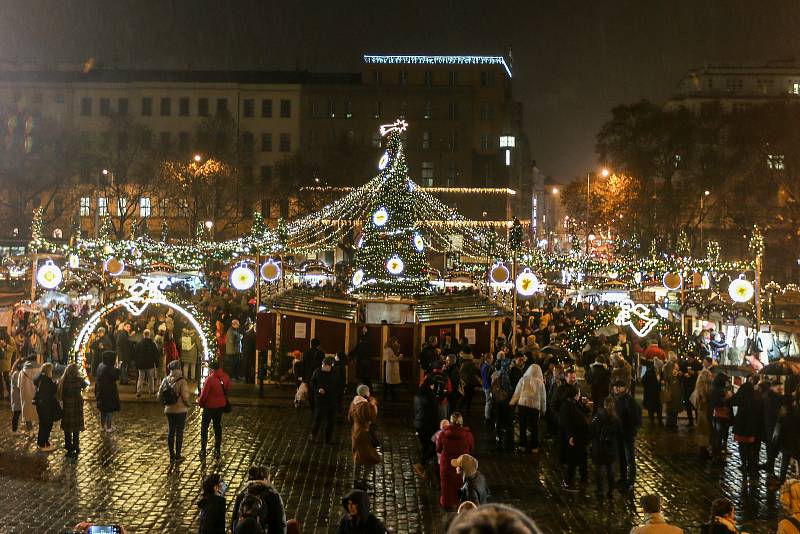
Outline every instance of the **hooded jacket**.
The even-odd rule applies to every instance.
[[[117,384],[119,376],[119,371],[115,368],[116,354],[112,351],[105,351],[102,356],[102,362],[98,367],[96,375],[95,388],[95,395],[97,407],[100,412],[113,412],[120,411],[120,403]]]
[[[525,372],[517,384],[510,402],[511,405],[519,405],[538,410],[542,415],[547,409],[546,394],[543,376],[540,366],[536,364],[532,364]]]
[[[200,510],[199,534],[225,534],[225,518],[226,504],[224,496],[216,495],[203,495],[198,501],[197,505]]]
[[[387,531],[383,524],[370,512],[368,494],[362,490],[355,489],[345,495],[342,500],[342,504],[345,511],[339,525],[338,534],[385,534]],[[356,517],[351,517],[348,511],[348,501],[354,502],[358,509],[358,513]]]
[[[259,516],[259,523],[264,527],[266,534],[286,534],[286,527],[287,523],[284,506],[282,499],[274,486],[265,480],[252,480],[247,482],[244,489],[237,495],[235,500],[231,522],[234,529],[239,519],[239,512],[240,504],[247,495],[253,495],[259,498],[262,504]]]
[[[478,505],[486,504],[489,500],[490,494],[486,480],[483,474],[478,471],[478,460],[468,454],[461,456],[461,464],[463,484],[460,490],[460,497],[462,502],[466,501],[470,501]]]

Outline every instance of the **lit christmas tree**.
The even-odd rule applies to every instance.
[[[683,257],[685,258],[691,256],[691,246],[686,231],[682,229],[679,233],[676,248],[676,252],[679,257]]]
[[[353,291],[360,293],[383,295],[391,294],[412,295],[428,292],[430,288],[425,249],[426,244],[418,229],[416,208],[410,193],[415,186],[409,178],[400,134],[407,128],[405,121],[398,121],[392,125],[381,126],[381,134],[387,137],[387,148],[379,163],[380,179],[368,212],[368,218],[363,225],[363,234],[357,246],[355,257],[355,272],[352,279]]]

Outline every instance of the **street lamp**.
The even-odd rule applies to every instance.
[[[213,241],[213,235],[212,231],[214,224],[213,220],[206,220],[205,223],[205,228],[206,228],[209,235],[210,240]]]
[[[553,195],[555,195],[559,193],[559,189],[557,187],[553,187],[551,192],[552,192]]]
[[[706,189],[700,199],[700,220],[699,224],[700,230],[700,248],[702,252],[704,240],[703,233],[704,208],[705,197],[710,196],[710,191]]]
[[[590,180],[591,176],[591,172],[587,172],[587,189],[586,202],[587,212],[586,216],[587,222],[587,231],[586,250],[586,254],[589,255],[589,240],[590,225],[591,216],[590,218],[591,204],[591,192],[590,188],[591,182]],[[607,178],[610,174],[610,169],[603,167],[599,173],[602,177]]]
[[[198,153],[193,156],[193,160],[198,163],[202,160],[202,156]]]

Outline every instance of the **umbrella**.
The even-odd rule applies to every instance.
[[[797,358],[789,360],[782,359],[767,365],[761,370],[762,374],[774,376],[779,376],[800,375],[800,362]]]

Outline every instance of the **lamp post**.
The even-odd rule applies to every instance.
[[[700,220],[699,224],[700,236],[700,249],[702,253],[704,239],[703,232],[704,210],[704,202],[706,197],[710,195],[710,190],[705,190],[703,194],[700,198]]]
[[[207,231],[209,235],[209,240],[212,241],[214,240],[213,233],[214,221],[209,219],[210,220],[206,220],[204,224]]]
[[[589,237],[591,228],[591,188],[591,172],[587,172],[587,190],[586,199],[587,215],[586,213],[587,221],[586,255],[588,256],[590,248],[590,241]],[[610,172],[607,168],[603,168],[600,172],[601,176],[605,178],[609,176]]]

